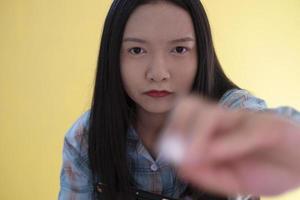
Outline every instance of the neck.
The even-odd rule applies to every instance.
[[[147,112],[147,111],[141,108],[137,109],[137,119],[135,125],[136,130],[143,143],[143,144],[151,154],[154,158],[155,156],[155,150],[154,148],[161,131],[163,127],[168,113],[159,113],[159,114]]]

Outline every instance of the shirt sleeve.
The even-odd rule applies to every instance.
[[[266,109],[266,111],[271,112],[275,114],[279,115],[283,117],[285,117],[294,121],[295,121],[295,122],[300,124],[300,112],[294,108],[287,106],[281,106],[281,107]]]
[[[237,89],[233,89],[226,92],[221,98],[219,102],[221,105],[227,108],[234,109],[242,109],[256,111],[262,111],[266,109],[267,109],[267,105],[265,101],[264,100],[254,96],[248,91],[246,90]]]
[[[294,108],[287,106],[282,106],[274,108],[268,108],[266,103],[263,99],[256,97],[246,90],[235,89],[227,91],[220,100],[220,104],[225,107],[232,109],[243,109],[247,110],[256,111],[270,112],[290,119],[299,123],[300,123],[300,112],[298,111]]]
[[[63,151],[63,158],[61,171],[60,178],[60,189],[58,197],[59,200],[79,200],[83,199],[88,200],[92,199],[93,192],[93,188],[91,172],[88,165],[87,142],[85,135],[86,135],[86,124],[88,116],[88,111],[78,119],[68,131],[65,136],[64,140]]]

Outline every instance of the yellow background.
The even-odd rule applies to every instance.
[[[56,199],[59,188],[59,176],[61,164],[61,153],[64,134],[78,116],[89,107],[101,32],[104,18],[111,1],[107,0],[91,0],[87,1],[71,0],[12,0],[8,1],[0,0],[0,127],[0,154],[1,158],[0,173],[0,200],[29,200],[38,199],[49,200]],[[233,80],[241,86],[250,90],[256,95],[265,99],[272,107],[280,105],[291,105],[300,110],[300,55],[300,0],[203,0],[211,22],[217,52],[225,70]],[[274,199],[279,200],[293,200],[300,199],[300,191],[295,191]]]

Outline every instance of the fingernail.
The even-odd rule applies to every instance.
[[[185,152],[186,146],[184,140],[181,134],[170,134],[168,135],[167,135],[160,140],[158,147],[160,154],[161,157],[168,162],[172,163],[170,164],[179,165],[184,159]]]

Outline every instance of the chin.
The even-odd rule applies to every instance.
[[[145,110],[147,112],[155,114],[164,114],[170,111],[171,110],[171,106],[169,104],[168,106],[166,105],[167,106],[161,105],[146,105],[142,107],[144,111]]]
[[[160,99],[153,99],[148,97],[144,98],[138,98],[134,99],[134,101],[138,106],[141,109],[148,113],[155,114],[164,114],[168,112],[172,109],[174,105],[174,101],[173,96],[169,96],[171,97]]]

